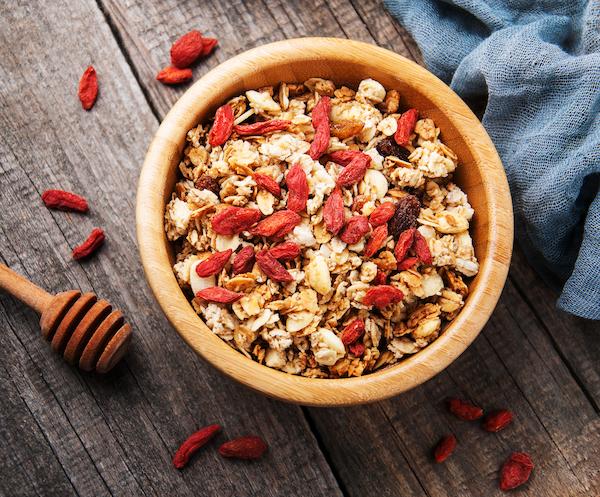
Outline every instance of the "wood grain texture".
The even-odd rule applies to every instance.
[[[140,314],[141,334],[125,366],[103,381],[75,372],[51,353],[37,332],[37,316],[10,298],[0,295],[0,495],[233,495],[249,495],[266,481],[276,484],[270,495],[339,495],[304,422],[293,408],[268,401],[224,380],[189,351],[159,314],[143,283],[133,248],[133,195],[121,198],[133,186],[150,136],[183,89],[165,88],[152,78],[167,61],[170,43],[187,30],[197,28],[221,40],[215,55],[193,69],[196,79],[227,58],[262,43],[298,36],[347,36],[380,45],[418,60],[418,51],[402,27],[384,13],[380,0],[309,0],[301,3],[282,0],[247,1],[99,0],[114,40],[92,2],[0,8],[0,118],[3,125],[0,142],[0,260],[55,292],[78,284],[86,291],[93,287],[104,297]],[[516,252],[504,295],[489,325],[468,351],[439,377],[396,399],[370,406],[344,409],[306,409],[310,422],[346,496],[494,496],[498,465],[511,448],[534,448],[537,466],[531,484],[514,494],[537,497],[574,495],[580,497],[600,495],[597,482],[598,404],[600,389],[600,331],[597,324],[573,318],[554,310],[555,296]],[[230,467],[211,458],[198,460],[182,475],[169,470],[169,458],[173,448],[198,424],[215,421],[240,422],[239,406],[245,406],[243,430],[253,430],[261,409],[277,410],[276,445],[293,444],[287,456],[294,468],[234,465],[245,473],[234,478]],[[447,416],[439,401],[451,393],[462,393],[482,402],[494,401],[516,409],[515,430],[491,436]],[[93,217],[48,213],[34,207],[43,188],[63,186],[93,196]],[[100,73],[102,119],[83,113],[75,97],[76,81],[89,62],[106,64]],[[81,266],[69,262],[68,254],[93,225],[108,225],[116,232],[98,258]],[[445,465],[434,465],[426,458],[436,438],[449,430],[459,435],[459,449]],[[561,410],[574,399],[584,415],[581,422],[572,409]],[[292,478],[284,490],[277,469]],[[69,73],[54,81],[67,64]],[[211,480],[217,476],[227,480],[219,484]],[[557,482],[554,472],[567,477]],[[206,488],[197,482],[207,476]],[[558,458],[555,446],[566,454]]]

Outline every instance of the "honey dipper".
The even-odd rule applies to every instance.
[[[53,350],[63,355],[64,359],[71,365],[77,365],[84,371],[108,372],[119,362],[126,352],[132,337],[131,326],[125,322],[122,313],[111,306],[106,300],[98,299],[94,293],[82,293],[76,289],[52,295],[4,265],[0,263],[0,287],[36,311],[41,315],[40,324],[42,334],[50,343]]]

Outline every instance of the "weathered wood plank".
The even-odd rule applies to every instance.
[[[94,291],[124,310],[136,331],[136,340],[126,361],[105,378],[77,372],[54,354],[39,336],[36,315],[6,295],[0,295],[0,361],[4,368],[0,379],[2,391],[0,414],[3,438],[0,477],[6,495],[183,495],[341,495],[300,408],[271,401],[223,378],[194,355],[167,324],[145,284],[135,245],[134,201],[138,171],[147,146],[158,125],[98,6],[92,2],[61,3],[0,6],[0,118],[3,132],[0,141],[0,227],[0,259],[52,292],[75,287]],[[181,473],[171,467],[172,452],[191,431],[211,421],[223,424],[226,433],[219,440],[247,433],[259,433],[271,444],[266,458],[251,465],[221,460],[213,447],[204,451],[191,466]],[[87,217],[45,210],[39,199],[40,192],[54,186],[79,192],[90,200],[91,212]],[[84,113],[75,95],[79,76],[88,63],[94,63],[100,78],[100,97],[92,112]],[[94,225],[103,227],[109,236],[105,247],[92,260],[78,265],[70,259],[70,249],[85,237]]]

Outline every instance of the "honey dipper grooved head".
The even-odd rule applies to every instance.
[[[104,300],[98,300],[94,293],[84,293],[74,290],[57,294],[52,300],[41,316],[40,323],[42,334],[50,342],[53,349],[64,356],[65,360],[72,365],[78,364],[80,368],[86,371],[94,370],[100,373],[105,373],[109,371],[117,364],[127,351],[132,335],[131,326],[124,322],[123,316],[119,310],[113,310],[110,304]]]

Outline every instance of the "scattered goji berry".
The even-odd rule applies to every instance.
[[[240,125],[234,125],[234,131],[241,136],[250,136],[263,135],[269,133],[286,129],[292,122],[288,120],[281,120],[274,119],[266,121],[262,121],[250,124]]]
[[[177,450],[172,461],[175,468],[180,469],[184,468],[188,463],[192,455],[196,452],[216,435],[221,430],[221,426],[217,424],[213,424],[205,427],[195,432],[186,439]]]
[[[156,77],[157,80],[164,84],[170,85],[174,85],[178,84],[183,83],[192,79],[193,74],[190,68],[183,69],[179,69],[172,66],[168,66],[159,72]]]
[[[418,263],[419,259],[416,257],[409,257],[399,262],[397,267],[398,271],[402,271],[407,270],[411,268],[416,264]]]
[[[253,267],[255,259],[255,254],[254,249],[251,245],[247,245],[240,250],[235,256],[232,265],[234,275],[235,274],[245,273],[251,271]]]
[[[418,199],[413,195],[409,194],[401,198],[396,205],[396,209],[388,224],[389,233],[396,238],[407,229],[416,226],[417,219],[420,213],[421,205]]]
[[[365,324],[363,320],[359,318],[356,318],[343,329],[341,336],[341,341],[346,345],[350,345],[357,341],[360,337],[361,338],[365,331]]]
[[[81,77],[79,82],[78,95],[83,108],[86,110],[90,110],[93,106],[97,98],[98,90],[98,86],[97,75],[94,67],[90,65],[84,72]]]
[[[349,186],[362,180],[367,170],[371,160],[370,156],[361,153],[361,155],[356,156],[342,171],[337,178],[336,183],[339,186]]]
[[[368,241],[363,253],[364,257],[370,257],[374,255],[383,245],[385,241],[388,236],[388,231],[387,224],[383,224],[374,229]]]
[[[209,287],[201,290],[196,293],[196,297],[210,302],[223,303],[232,303],[238,300],[244,296],[244,293],[240,293],[234,292],[224,288],[215,286],[213,287]]]
[[[181,69],[189,67],[203,54],[204,48],[203,38],[200,32],[196,30],[194,30],[185,34],[175,41],[170,49],[171,63],[173,66]]]
[[[278,260],[290,260],[294,259],[299,256],[301,251],[301,247],[297,243],[289,241],[280,244],[269,249],[268,253]]]
[[[208,138],[209,144],[213,147],[219,146],[226,142],[232,132],[234,124],[234,114],[233,109],[230,104],[225,104],[217,109],[213,125],[209,133]]]
[[[491,432],[497,432],[503,429],[511,423],[513,418],[512,412],[506,409],[502,409],[491,413],[486,416],[483,422],[483,427],[486,431]]]
[[[78,246],[73,249],[72,254],[73,259],[78,260],[86,258],[93,254],[103,244],[105,239],[105,235],[103,230],[99,228],[94,228],[86,240],[82,244]]]
[[[306,208],[309,192],[307,177],[303,169],[299,164],[294,164],[289,170],[286,177],[286,184],[288,189],[287,208],[295,212],[300,212]]]
[[[316,128],[313,139],[308,154],[312,159],[316,160],[326,151],[329,146],[330,140],[330,129],[328,125],[323,125]]]
[[[391,285],[379,285],[369,289],[364,296],[361,302],[366,305],[372,305],[378,308],[383,308],[388,305],[402,301],[404,297],[402,291]]]
[[[413,246],[416,254],[419,260],[425,264],[432,264],[433,261],[431,252],[430,251],[427,240],[423,236],[418,230],[415,230]]]
[[[257,209],[230,206],[221,211],[212,218],[211,222],[213,230],[218,234],[225,235],[233,235],[249,229],[253,225],[259,221],[261,217],[261,212]]]
[[[267,175],[258,173],[254,173],[252,176],[258,187],[260,187],[266,190],[278,198],[281,198],[281,187],[274,179]]]
[[[351,150],[337,150],[329,153],[328,156],[331,161],[346,167],[353,159],[362,155],[363,155],[363,152],[356,150]]]
[[[360,357],[364,354],[365,350],[365,346],[363,343],[359,342],[348,346],[349,351],[356,357]]]
[[[221,252],[216,252],[201,262],[196,266],[196,273],[201,277],[207,277],[219,273],[225,266],[229,260],[232,253],[232,249],[228,249]]]
[[[374,286],[375,285],[385,285],[387,282],[387,277],[388,275],[384,272],[378,269],[375,277],[373,281]]]
[[[387,223],[391,218],[394,214],[396,209],[396,205],[391,202],[384,202],[377,207],[369,216],[369,223],[374,227]]]
[[[275,281],[284,282],[288,282],[293,281],[293,277],[278,260],[273,257],[267,250],[262,250],[256,254],[256,260],[261,270],[270,278]]]
[[[49,208],[67,211],[74,211],[84,213],[89,209],[88,204],[85,198],[70,192],[59,190],[45,190],[41,197],[45,205]]]
[[[457,417],[462,420],[471,421],[479,419],[483,416],[484,412],[483,409],[475,405],[470,402],[460,399],[456,398],[450,398],[447,402],[449,411]]]
[[[219,452],[221,456],[230,458],[245,459],[250,460],[260,458],[268,448],[263,439],[257,436],[242,436],[224,443],[219,448]]]
[[[290,210],[282,210],[276,212],[259,222],[257,226],[249,230],[252,235],[257,236],[261,236],[277,238],[282,238],[291,231],[299,224],[302,219],[299,214]]]
[[[315,130],[319,127],[325,125],[329,126],[329,116],[331,108],[331,101],[330,97],[326,96],[322,96],[313,109],[311,115],[312,124]]]
[[[436,462],[441,463],[445,461],[453,452],[455,449],[457,444],[457,440],[454,435],[450,434],[445,436],[441,439],[437,445],[434,450],[434,458]]]
[[[353,245],[357,243],[371,230],[368,222],[368,218],[364,216],[355,216],[350,218],[344,227],[340,235],[340,239],[349,245]]]
[[[411,108],[402,114],[398,120],[397,125],[397,129],[394,135],[394,139],[398,145],[404,146],[409,144],[410,137],[414,130],[416,123],[418,119],[418,112],[415,108]]]
[[[414,237],[416,230],[415,228],[409,228],[401,233],[396,244],[394,251],[394,255],[397,261],[399,262],[404,260],[409,250],[412,246],[414,241]]]
[[[529,454],[522,452],[515,452],[511,454],[502,467],[500,476],[499,487],[502,491],[507,491],[519,487],[528,481],[534,466],[534,464]]]
[[[203,44],[203,47],[202,56],[208,56],[214,49],[217,45],[218,44],[218,40],[214,38],[205,37],[204,36],[202,40]]]
[[[208,175],[201,175],[195,182],[195,187],[200,190],[208,190],[214,193],[219,197],[220,185],[216,179]]]
[[[335,188],[325,203],[323,210],[323,217],[327,230],[331,233],[335,235],[342,229],[345,220],[343,199],[340,188]]]

